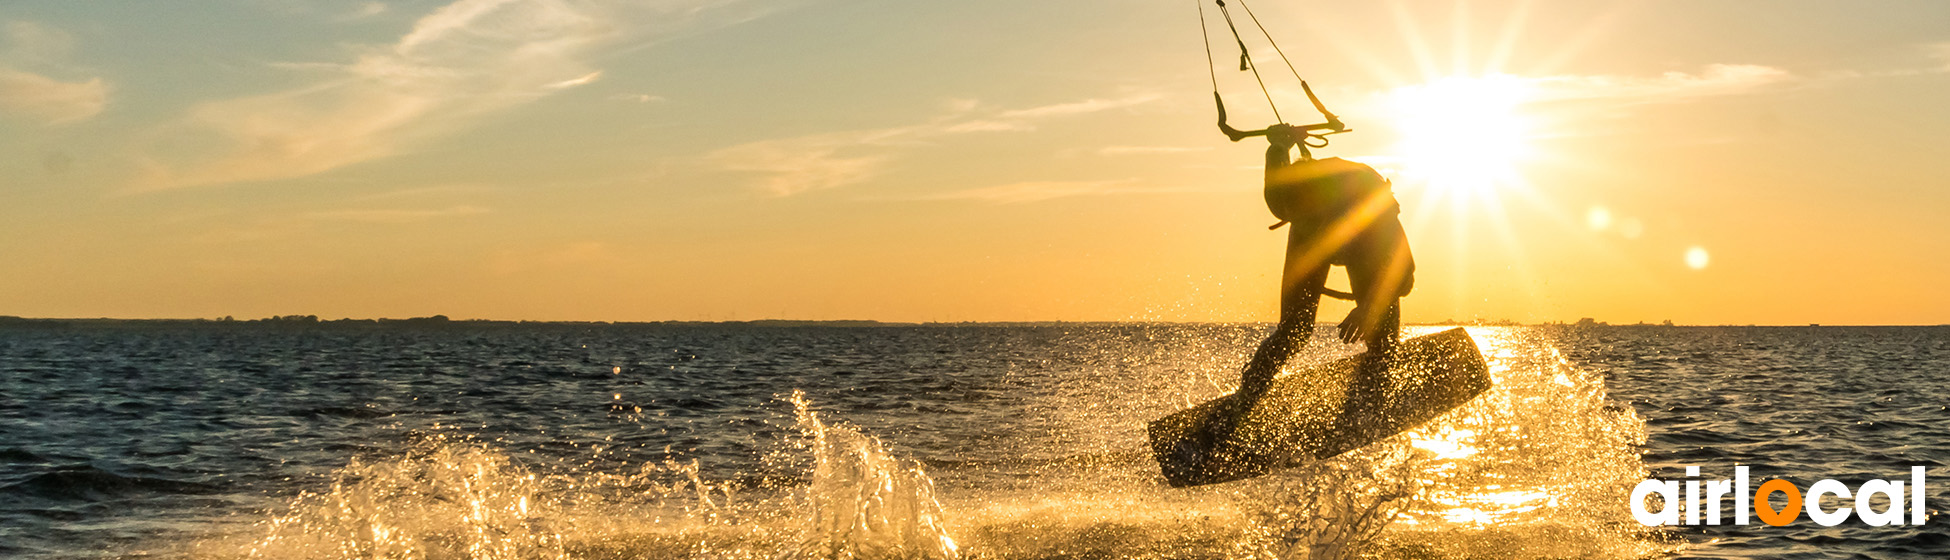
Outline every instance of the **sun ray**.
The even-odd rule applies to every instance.
[[[1449,204],[1451,228],[1450,242],[1451,252],[1456,258],[1456,265],[1449,280],[1452,294],[1450,316],[1462,316],[1473,291],[1470,280],[1473,276],[1471,265],[1475,262],[1470,237],[1467,198],[1463,193],[1455,193],[1458,200]]]
[[[1331,46],[1339,57],[1355,61],[1358,66],[1378,82],[1389,84],[1405,84],[1414,82],[1409,76],[1396,70],[1393,65],[1386,62],[1371,49],[1356,48],[1363,42],[1347,35],[1347,31],[1341,27],[1321,25],[1310,25],[1308,30],[1328,37],[1327,44]]]
[[[1557,200],[1564,189],[1532,183],[1534,172],[1561,176],[1590,162],[1556,160],[1548,148],[1551,139],[1565,136],[1569,108],[1546,103],[1547,76],[1598,41],[1631,5],[1616,1],[1557,38],[1547,54],[1517,61],[1519,44],[1535,44],[1540,30],[1529,28],[1545,6],[1534,0],[1518,0],[1504,13],[1478,13],[1475,1],[1451,0],[1448,12],[1413,9],[1403,0],[1386,3],[1405,49],[1392,65],[1379,60],[1373,49],[1353,49],[1367,38],[1346,37],[1342,29],[1324,25],[1327,42],[1392,89],[1370,98],[1378,124],[1391,124],[1395,137],[1374,153],[1362,158],[1391,178],[1404,202],[1402,219],[1419,247],[1427,243],[1433,256],[1426,271],[1430,301],[1416,311],[1466,319],[1477,315],[1514,314],[1518,317],[1481,317],[1528,319],[1547,312],[1536,307],[1547,302],[1542,273],[1550,263],[1537,260],[1537,236],[1557,230],[1585,233],[1582,216]],[[1622,247],[1593,235],[1578,235],[1598,252],[1628,263]],[[1486,306],[1487,296],[1506,298]],[[1547,59],[1548,68],[1537,68],[1539,58]]]
[[[1551,50],[1551,56],[1540,62],[1536,67],[1535,71],[1546,73],[1556,72],[1571,60],[1582,54],[1616,22],[1622,20],[1624,13],[1634,6],[1630,2],[1616,2],[1608,9],[1594,15],[1588,24],[1570,40],[1556,45]]]
[[[1489,215],[1488,222],[1496,235],[1503,249],[1508,255],[1513,271],[1512,276],[1522,288],[1522,294],[1532,302],[1536,302],[1544,291],[1540,278],[1530,259],[1530,254],[1515,229],[1504,205],[1499,200],[1493,204],[1486,205],[1485,210]],[[1528,187],[1520,187],[1512,190],[1518,192],[1527,191]],[[1521,178],[1512,178],[1521,184]]]
[[[1389,5],[1397,25],[1410,49],[1410,53],[1414,58],[1420,72],[1424,79],[1435,77],[1440,75],[1431,50],[1412,14],[1401,0],[1390,0]]]
[[[1485,73],[1502,73],[1514,54],[1516,46],[1521,38],[1523,30],[1535,5],[1535,0],[1525,0],[1517,5],[1506,19],[1484,67]]]
[[[1451,65],[1450,74],[1455,75],[1466,75],[1470,73],[1469,62],[1471,30],[1469,15],[1469,5],[1467,0],[1452,0],[1451,29]]]

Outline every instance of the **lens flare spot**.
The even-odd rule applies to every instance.
[[[1684,259],[1687,266],[1692,269],[1699,270],[1706,268],[1710,263],[1710,256],[1706,249],[1696,246],[1688,249],[1685,253]]]
[[[1586,218],[1587,224],[1593,231],[1603,231],[1609,228],[1613,222],[1613,216],[1609,209],[1601,206],[1594,206],[1587,213]]]

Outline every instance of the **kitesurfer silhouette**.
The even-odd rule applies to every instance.
[[[1219,131],[1233,142],[1264,135],[1270,141],[1265,160],[1265,198],[1271,212],[1281,220],[1270,229],[1290,224],[1280,287],[1279,322],[1242,370],[1238,391],[1149,423],[1146,431],[1163,476],[1175,488],[1255,477],[1272,469],[1329,458],[1416,426],[1488,389],[1487,368],[1466,332],[1455,330],[1407,342],[1400,340],[1401,300],[1413,287],[1414,262],[1389,181],[1367,165],[1338,158],[1315,159],[1311,150],[1328,147],[1331,136],[1352,130],[1326,107],[1268,33],[1266,37],[1323,121],[1310,124],[1287,124],[1236,26],[1228,3],[1234,3],[1264,35],[1265,31],[1244,0],[1212,0],[1239,50],[1239,70],[1251,73],[1278,124],[1257,131],[1230,127],[1207,34],[1206,50]],[[1368,351],[1360,358],[1320,365],[1273,389],[1275,375],[1312,337],[1321,296],[1352,300],[1357,306],[1340,324],[1338,337],[1346,343],[1364,342]],[[1333,265],[1346,266],[1351,294],[1324,287]]]
[[[1315,159],[1308,149],[1328,146],[1327,136],[1350,131],[1341,120],[1326,108],[1269,33],[1265,38],[1291,72],[1324,122],[1299,126],[1279,123],[1262,130],[1242,131],[1230,126],[1218,83],[1209,35],[1205,35],[1203,2],[1199,2],[1200,19],[1220,131],[1233,141],[1264,134],[1270,144],[1266,153],[1265,182],[1266,201],[1274,214],[1290,227],[1281,283],[1279,323],[1242,371],[1237,404],[1248,406],[1267,390],[1275,374],[1310,339],[1322,295],[1353,300],[1357,307],[1340,323],[1339,338],[1346,343],[1364,341],[1368,351],[1348,389],[1350,406],[1366,397],[1379,385],[1377,373],[1385,371],[1400,340],[1400,298],[1412,289],[1414,264],[1389,182],[1369,166],[1337,158]],[[1251,71],[1277,120],[1281,115],[1224,0],[1214,0],[1239,50],[1240,71]],[[1345,265],[1353,291],[1351,295],[1324,288],[1330,265]],[[1266,32],[1243,0],[1238,1],[1256,27]],[[1302,155],[1297,162],[1290,158],[1296,147]]]
[[[1291,161],[1291,152],[1301,137],[1289,125],[1279,124],[1266,129],[1269,145],[1265,165],[1265,194],[1272,213],[1290,225],[1281,281],[1279,322],[1242,371],[1239,393],[1254,397],[1265,392],[1275,374],[1311,338],[1321,296],[1328,295],[1355,301],[1357,307],[1339,324],[1339,338],[1344,342],[1364,341],[1368,353],[1351,390],[1375,385],[1360,381],[1386,369],[1400,339],[1400,298],[1412,290],[1414,265],[1408,241],[1398,217],[1400,209],[1387,180],[1369,166],[1339,158],[1311,159],[1303,147],[1301,161]],[[1324,288],[1331,265],[1345,265],[1352,290],[1351,295]]]

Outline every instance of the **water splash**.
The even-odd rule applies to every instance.
[[[1571,365],[1539,332],[1523,329],[1472,329],[1497,384],[1480,398],[1420,428],[1348,454],[1245,481],[1192,489],[1165,488],[1140,443],[1142,424],[1178,403],[1136,403],[1119,395],[1155,395],[1155,399],[1197,398],[1217,390],[1182,372],[1184,348],[1164,345],[1154,360],[1121,346],[1113,367],[1050,376],[1077,386],[1033,389],[1012,411],[1048,414],[1060,445],[1003,442],[995,448],[1024,455],[1014,462],[942,468],[945,493],[919,464],[896,456],[883,441],[818,411],[802,392],[790,397],[796,444],[780,451],[790,472],[762,483],[715,480],[694,460],[549,466],[470,440],[434,438],[391,458],[353,461],[332,475],[330,487],[296,497],[241,545],[208,557],[317,559],[458,559],[709,558],[713,559],[1230,558],[1331,560],[1363,557],[1464,558],[1639,558],[1669,553],[1673,546],[1630,521],[1623,499],[1645,470],[1637,455],[1645,427],[1635,413],[1607,398],[1603,377]]]
[[[390,559],[465,558],[482,560],[559,559],[568,558],[561,533],[549,525],[560,517],[561,500],[546,499],[538,476],[512,463],[507,456],[477,445],[429,445],[394,460],[372,463],[356,460],[336,472],[329,491],[300,494],[288,512],[266,521],[267,534],[248,548],[246,558]]]
[[[855,428],[824,423],[801,392],[795,392],[791,399],[800,431],[809,437],[815,461],[811,485],[804,492],[810,519],[806,540],[799,552],[805,557],[844,559],[867,558],[933,559],[949,560],[960,558],[957,545],[944,529],[942,508],[934,494],[934,484],[918,463],[905,463],[888,453],[879,439],[864,435]]]
[[[211,552],[200,556],[258,559],[340,560],[369,559],[567,560],[573,558],[648,558],[904,560],[955,560],[960,551],[945,529],[933,482],[917,464],[894,457],[880,441],[851,427],[826,423],[800,392],[791,397],[804,449],[811,452],[810,483],[801,488],[740,488],[736,483],[706,481],[696,461],[649,461],[621,472],[574,469],[562,474],[542,474],[489,445],[464,439],[430,438],[401,455],[380,460],[355,459],[333,473],[329,489],[299,494],[278,514],[260,523],[261,532],[237,554]]]
[[[1325,461],[1318,461],[1268,477],[1249,486],[1247,509],[1254,512],[1252,529],[1239,545],[1237,556],[1276,559],[1336,560],[1356,557],[1407,509],[1416,503],[1418,484],[1417,472],[1426,465],[1424,458],[1412,452],[1406,435]]]
[[[979,518],[955,509],[957,515],[985,526],[968,529],[970,550],[1015,549],[998,556],[1032,558],[1082,550],[1115,552],[1117,556],[1334,560],[1365,557],[1462,558],[1646,558],[1670,553],[1673,541],[1632,521],[1625,504],[1631,485],[1645,475],[1638,451],[1645,438],[1645,423],[1629,408],[1609,399],[1603,377],[1565,360],[1546,333],[1525,328],[1470,328],[1496,382],[1487,393],[1417,429],[1343,455],[1243,481],[1189,489],[1164,489],[1148,456],[1095,462],[1090,469],[1043,469],[1038,494],[1062,487],[1069,493],[1052,498],[1091,512],[1093,504],[1122,499],[1110,513],[1035,517],[989,506]],[[1227,375],[1239,360],[1161,336],[1151,343],[1118,347],[1102,363],[1052,391],[1055,401],[1028,405],[1053,411],[1051,423],[1107,458],[1143,444],[1141,426],[1150,419],[1229,390],[1208,378]],[[1326,341],[1315,345],[1294,367],[1331,360],[1350,348]],[[990,502],[1033,499],[989,494]],[[1099,542],[1104,534],[1119,535],[1113,546]],[[1419,328],[1408,335],[1431,334],[1435,329]],[[1186,364],[1205,363],[1187,375]]]
[[[1637,452],[1645,437],[1644,422],[1629,408],[1609,400],[1602,376],[1574,366],[1541,334],[1529,329],[1471,328],[1471,333],[1484,353],[1495,385],[1486,394],[1422,427],[1363,450],[1288,473],[1266,483],[1282,487],[1266,512],[1319,511],[1312,519],[1297,514],[1265,521],[1274,558],[1336,559],[1376,553],[1427,558],[1522,557],[1639,558],[1670,552],[1671,543],[1631,521],[1623,498],[1645,472]]]

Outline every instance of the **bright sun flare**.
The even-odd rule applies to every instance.
[[[1425,182],[1434,189],[1460,195],[1489,195],[1496,187],[1517,181],[1517,165],[1530,156],[1529,124],[1517,110],[1532,94],[1530,86],[1518,77],[1498,74],[1478,77],[1451,77],[1397,89],[1391,94],[1392,114],[1402,141],[1393,149],[1404,177]]]

